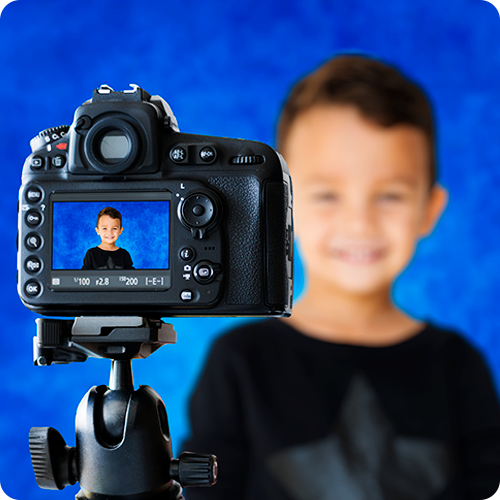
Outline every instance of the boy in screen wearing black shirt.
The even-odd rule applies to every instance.
[[[191,401],[192,436],[184,448],[219,456],[219,481],[214,487],[187,490],[188,500],[482,500],[492,496],[500,484],[500,409],[494,385],[483,358],[462,336],[409,316],[395,306],[391,297],[392,284],[412,259],[417,241],[431,232],[446,203],[447,193],[436,181],[433,119],[430,105],[423,91],[394,68],[372,58],[352,55],[335,57],[299,82],[293,89],[284,106],[278,129],[278,147],[288,162],[294,185],[294,216],[296,233],[307,273],[307,289],[289,319],[273,319],[241,327],[217,339]]]
[[[124,249],[116,246],[116,241],[123,231],[121,213],[117,210],[111,207],[106,207],[99,212],[95,229],[101,240],[101,244],[88,250],[84,259],[83,270],[104,269],[108,270],[113,269],[134,269],[132,260],[130,254]]]

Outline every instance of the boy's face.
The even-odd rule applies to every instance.
[[[287,137],[285,155],[293,179],[295,227],[311,285],[318,283],[354,294],[372,294],[387,289],[413,256],[417,240],[431,230],[446,203],[446,192],[438,186],[429,191],[429,147],[424,133],[415,127],[403,125],[386,128],[367,120],[354,107],[330,105],[311,109],[297,117]]]
[[[96,229],[97,234],[101,237],[102,243],[113,246],[121,234],[123,230],[119,219],[114,219],[107,215],[102,215],[99,219]]]

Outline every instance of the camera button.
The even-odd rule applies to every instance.
[[[194,251],[193,249],[189,247],[186,247],[181,249],[180,254],[181,259],[185,261],[191,261],[194,257]]]
[[[28,234],[25,240],[25,244],[28,249],[32,250],[36,250],[40,249],[43,243],[42,238],[38,235],[34,233],[29,233],[31,234]]]
[[[212,147],[204,147],[204,148],[200,150],[199,155],[202,161],[208,163],[213,162],[216,158],[216,152],[214,148]]]
[[[179,163],[185,161],[187,157],[187,153],[185,149],[181,147],[174,147],[170,152],[170,157],[174,162]]]
[[[34,296],[36,296],[40,294],[42,290],[42,288],[41,284],[33,280],[29,280],[26,284],[25,283],[24,290],[27,295]]]
[[[35,156],[31,158],[30,165],[32,169],[38,170],[42,168],[43,166],[43,158],[39,156]]]
[[[65,166],[66,160],[65,156],[61,155],[56,155],[58,156],[53,157],[51,162],[53,167],[57,168],[61,168]]]
[[[27,190],[25,197],[26,195],[26,200],[30,203],[37,203],[41,201],[43,197],[43,194],[41,189],[37,187],[32,187]]]
[[[26,260],[25,264],[25,268],[27,272],[34,274],[38,273],[41,269],[42,267],[42,263],[38,258],[34,257],[31,257]]]
[[[195,265],[193,272],[195,280],[201,284],[206,284],[211,283],[214,279],[219,266],[207,261],[202,261]]]
[[[183,290],[180,295],[181,300],[184,302],[190,302],[193,298],[193,292],[190,290]]]
[[[42,220],[42,215],[38,212],[34,210],[30,210],[26,213],[25,217],[25,221],[28,226],[32,227],[36,227],[41,224]]]

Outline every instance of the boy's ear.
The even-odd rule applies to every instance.
[[[95,227],[95,230],[98,235],[99,233],[99,231],[97,227]]]
[[[421,234],[422,237],[428,236],[433,230],[444,210],[448,201],[448,192],[444,187],[436,183],[432,188],[428,198]]]

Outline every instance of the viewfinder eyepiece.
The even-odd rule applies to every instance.
[[[140,148],[140,139],[139,135],[131,123],[121,118],[115,116],[113,117],[106,117],[99,120],[92,126],[85,139],[84,148],[84,153],[92,167],[101,172],[106,173],[119,173],[128,169],[137,161]]]
[[[112,163],[117,163],[127,157],[130,152],[131,145],[127,136],[118,130],[110,130],[109,132],[105,133],[101,139],[99,147],[101,156],[105,162]]]

